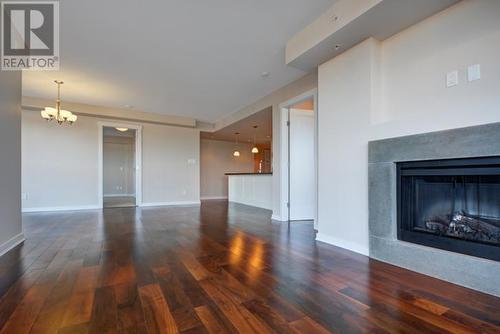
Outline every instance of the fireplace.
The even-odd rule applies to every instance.
[[[397,163],[397,231],[398,239],[405,241],[464,254],[500,261],[500,157],[455,159],[424,161],[402,162]]]

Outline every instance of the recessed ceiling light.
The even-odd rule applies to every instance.
[[[270,76],[270,73],[266,71],[265,71],[261,73],[261,76],[265,78]]]

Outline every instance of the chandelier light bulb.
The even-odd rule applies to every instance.
[[[45,109],[41,111],[41,114],[42,118],[48,121],[49,121],[53,118],[52,117],[46,109]]]
[[[78,117],[75,115],[73,114],[68,117],[68,121],[71,125],[75,123],[76,122]]]

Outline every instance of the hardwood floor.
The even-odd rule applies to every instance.
[[[241,333],[500,333],[500,299],[450,284],[367,258],[314,240],[314,232],[311,223],[294,223],[289,230],[286,224],[271,223],[268,211],[211,200],[199,207],[169,208],[125,208],[83,212],[30,214],[23,215],[27,242],[0,258],[0,333]]]

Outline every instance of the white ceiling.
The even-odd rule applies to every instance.
[[[306,73],[285,65],[284,52],[287,41],[333,4],[336,0],[212,0],[208,1],[190,0],[152,0],[148,1],[128,0],[65,0],[60,2],[61,72],[23,72],[23,95],[54,99],[56,90],[53,80],[57,78],[65,81],[62,91],[63,100],[112,107],[132,106],[134,110],[191,117],[202,121],[213,122],[245,106],[302,76]],[[271,72],[268,78],[261,77],[261,72]]]
[[[253,142],[255,135],[256,143],[259,144],[266,145],[271,143],[272,139],[272,107],[269,107],[246,118],[232,124],[216,132],[201,132],[201,139],[210,139],[228,141],[235,141],[236,137],[235,132],[239,133],[238,137],[240,142]],[[258,125],[257,129],[252,128]]]

